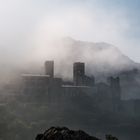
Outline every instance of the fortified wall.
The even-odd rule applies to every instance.
[[[94,105],[95,104],[99,108],[103,108],[110,111],[115,110],[117,111],[119,109],[121,97],[121,90],[119,77],[114,78],[110,76],[110,83],[95,83],[95,79],[94,76],[90,77],[85,74],[85,63],[81,62],[75,62],[73,65],[73,80],[71,83],[67,84],[65,83],[69,83],[60,78],[54,77],[54,61],[46,61],[45,64],[45,73],[42,75],[23,74],[22,76],[23,80],[23,87],[22,92],[26,97],[26,99],[33,102],[33,101],[37,101],[44,102],[50,104],[59,104],[67,102],[72,99],[84,98],[88,97],[88,98],[92,99]]]

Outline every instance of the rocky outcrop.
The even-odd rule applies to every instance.
[[[69,128],[63,127],[51,127],[51,128],[45,131],[44,134],[39,134],[37,135],[35,140],[99,140],[98,138],[91,136],[90,136],[86,133],[83,131],[80,130],[76,131],[67,129]]]
[[[81,130],[76,131],[68,129],[69,128],[63,127],[51,127],[50,129],[46,130],[43,134],[39,134],[37,135],[35,140],[101,140],[93,136],[88,135],[88,134]],[[106,135],[106,140],[118,140],[117,138],[112,136],[113,135]]]
[[[111,135],[106,135],[106,140],[117,140],[119,139]]]

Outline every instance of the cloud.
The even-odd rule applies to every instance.
[[[123,51],[127,54],[131,53],[128,51],[131,47],[127,45],[132,43],[125,37],[125,33],[130,29],[130,25],[125,13],[122,9],[117,10],[117,9],[112,10],[112,12],[106,10],[106,8],[102,6],[95,0],[91,2],[90,0],[86,1],[87,2],[81,1],[73,1],[53,0],[52,2],[43,0],[39,1],[27,0],[23,1],[24,0],[9,0],[1,2],[1,11],[0,20],[1,18],[0,27],[1,31],[2,31],[0,35],[1,39],[0,46],[2,48],[7,48],[5,52],[11,49],[12,53],[11,52],[6,55],[9,56],[16,57],[24,57],[25,53],[29,52],[34,48],[32,45],[38,46],[40,49],[44,43],[45,46],[45,42],[50,39],[65,36],[70,36],[77,39],[82,40],[97,42],[99,41],[111,43],[119,47]]]
[[[125,16],[122,12],[115,11],[111,14],[109,14],[105,11],[104,10],[97,7],[92,7],[92,9],[81,5],[77,6],[76,4],[76,6],[68,7],[64,7],[60,9],[56,9],[50,13],[45,15],[38,23],[38,25],[37,25],[33,36],[35,37],[35,41],[34,43],[38,45],[38,52],[43,46],[47,46],[47,41],[49,40],[58,38],[66,36],[70,36],[77,39],[81,40],[97,42],[108,42],[120,47],[120,48],[123,47],[124,43],[123,38],[124,40],[124,33],[130,28],[127,20]]]
[[[6,65],[15,69],[18,67],[21,68],[27,67],[27,63],[29,66],[32,62],[34,63],[44,61],[45,58],[53,58],[60,52],[58,45],[54,46],[49,43],[53,40],[56,40],[62,37],[69,36],[76,39],[81,40],[96,42],[107,42],[119,47],[124,53],[128,55],[132,58],[139,60],[139,47],[134,47],[139,45],[139,39],[131,39],[126,36],[126,33],[130,31],[131,27],[131,23],[129,18],[127,16],[127,12],[123,9],[111,8],[111,10],[106,10],[110,8],[104,7],[101,3],[96,0],[92,1],[89,0],[85,1],[73,1],[55,0],[51,1],[45,0],[38,1],[30,0],[8,0],[0,2],[0,31],[1,29],[0,38],[0,52],[1,64]],[[65,52],[62,54],[65,55]]]

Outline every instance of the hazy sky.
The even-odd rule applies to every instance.
[[[4,0],[0,2],[0,59],[9,62],[11,61],[20,62],[22,58],[26,57],[26,55],[30,56],[33,51],[36,47],[40,48],[47,40],[54,38],[60,37],[69,36],[76,39],[88,41],[99,42],[99,41],[104,42],[110,43],[116,46],[125,54],[137,62],[140,62],[140,54],[139,56],[140,48],[140,0]]]

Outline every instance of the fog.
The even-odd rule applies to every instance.
[[[46,98],[42,96],[32,97],[32,94],[25,97],[22,93],[21,74],[44,74],[44,62],[47,60],[54,60],[55,77],[60,77],[66,80],[73,80],[73,62],[85,62],[86,75],[91,76],[95,76],[97,83],[106,81],[108,76],[121,76],[122,84],[124,86],[123,93],[124,91],[123,99],[135,99],[140,98],[139,93],[140,79],[139,66],[138,62],[140,61],[139,56],[139,39],[132,37],[133,38],[128,37],[132,28],[130,19],[128,17],[128,11],[124,8],[111,8],[110,10],[101,5],[95,0],[92,1],[88,0],[86,2],[77,0],[77,1],[51,0],[51,2],[48,0],[42,0],[38,1],[34,0],[7,0],[0,2],[0,70],[0,111],[1,115],[0,120],[0,139],[6,140],[10,138],[15,140],[27,138],[28,139],[34,138],[36,134],[53,125],[65,125],[74,129],[82,129],[90,133],[102,138],[104,134],[109,133],[128,140],[135,136],[137,138],[140,134],[135,130],[139,130],[139,116],[135,116],[135,114],[130,112],[125,114],[118,112],[121,114],[115,114],[108,112],[103,112],[97,108],[95,109],[93,104],[91,98],[87,96],[83,96],[77,99],[73,98],[60,105],[56,104],[49,106],[46,101],[42,102],[38,99]],[[124,75],[121,73],[128,72],[128,74]],[[134,69],[139,71],[135,74]],[[132,129],[132,135],[130,134]]]
[[[46,2],[42,1],[39,2],[30,0],[31,1],[16,0],[12,1],[8,0],[5,2],[1,2],[0,7],[1,12],[0,17],[1,21],[0,26],[1,31],[0,36],[1,37],[0,44],[0,49],[1,75],[2,79],[8,79],[3,76],[9,77],[15,73],[19,70],[24,70],[34,66],[31,65],[39,65],[35,67],[40,67],[46,59],[54,59],[60,62],[66,59],[68,57],[65,55],[71,56],[69,63],[75,60],[84,61],[90,63],[92,58],[92,54],[87,54],[90,50],[85,46],[79,49],[75,46],[76,53],[82,52],[83,59],[81,55],[78,60],[71,51],[70,48],[65,48],[63,43],[60,47],[60,43],[55,43],[62,38],[69,36],[77,40],[93,42],[105,42],[117,46],[125,54],[130,56],[128,57],[133,57],[130,53],[132,52],[130,44],[134,42],[124,37],[124,33],[130,29],[130,23],[126,15],[126,11],[123,9],[114,9],[113,12],[108,15],[108,11],[95,2],[90,7],[90,2],[83,3],[78,1],[74,3],[72,2],[67,2],[54,0],[54,3],[47,1]],[[110,56],[110,58],[115,55],[111,51],[113,50],[101,53],[99,57],[95,58],[102,61],[101,59],[107,58],[108,52]],[[108,59],[107,62],[112,64],[111,59]],[[62,74],[58,72],[58,75],[62,75]],[[65,73],[65,77],[67,77]],[[114,60],[113,63],[114,66]],[[58,63],[55,64],[58,65]]]

